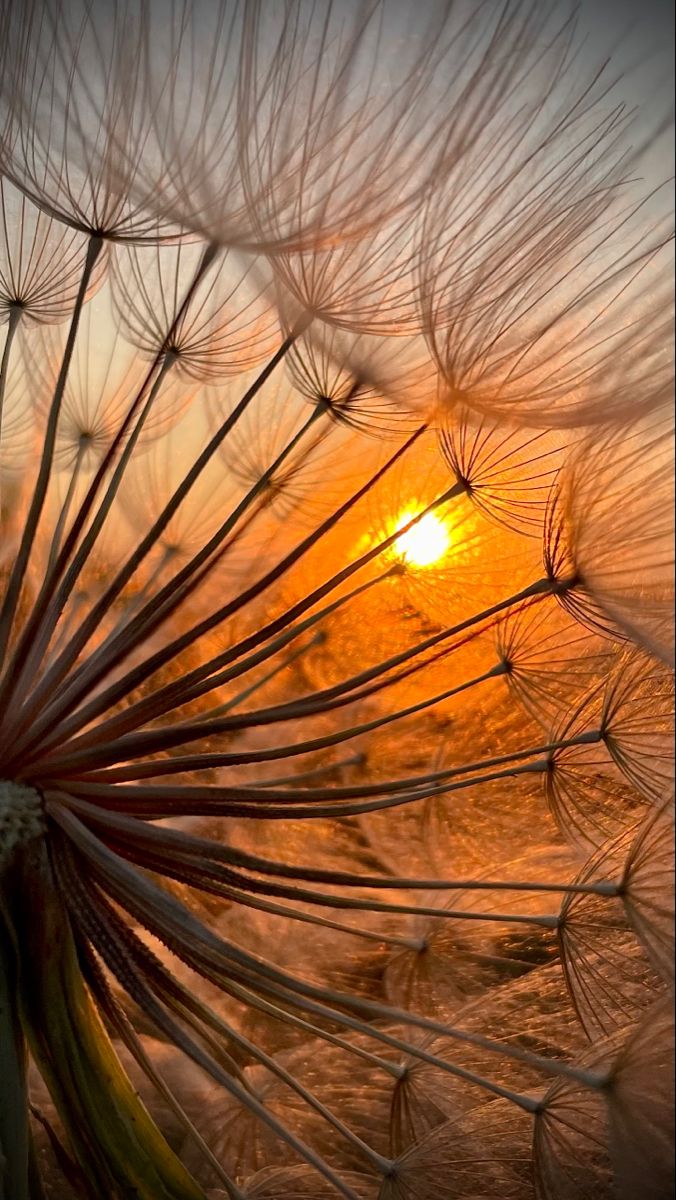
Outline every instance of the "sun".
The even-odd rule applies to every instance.
[[[451,535],[446,523],[433,513],[426,513],[417,523],[395,540],[394,549],[398,557],[410,566],[421,568],[432,566],[445,556],[451,546]],[[395,528],[403,527],[415,518],[415,511],[406,511],[399,516]]]

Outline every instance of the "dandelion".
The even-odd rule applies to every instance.
[[[146,1200],[486,1200],[581,1200],[602,1194],[666,1196],[670,1177],[673,793],[669,392],[664,346],[666,226],[633,178],[640,160],[608,69],[583,76],[575,21],[537,4],[432,4],[408,15],[395,3],[116,2],[37,0],[0,7],[0,976],[0,1193],[9,1197],[142,1197]]]

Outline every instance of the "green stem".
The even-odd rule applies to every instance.
[[[139,1200],[205,1200],[205,1194],[173,1154],[138,1097],[121,1066],[82,977],[69,920],[53,874],[44,838],[36,838],[23,847],[14,871],[12,913],[18,943],[22,948],[19,987],[19,1010],[32,1053],[54,1100],[71,1148],[94,1195],[132,1195]],[[13,1200],[24,1195],[18,1191],[11,1193]]]

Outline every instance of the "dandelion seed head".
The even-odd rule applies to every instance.
[[[183,1200],[444,1200],[573,1200],[667,1194],[673,963],[673,570],[669,245],[664,186],[639,178],[662,134],[632,121],[614,63],[590,64],[581,13],[530,3],[287,2],[35,0],[0,4],[0,1031],[8,1106],[0,1108],[1,1189],[8,1194]]]

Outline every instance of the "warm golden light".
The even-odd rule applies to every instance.
[[[436,563],[448,552],[451,542],[450,532],[446,524],[433,513],[428,513],[395,541],[394,546],[397,555],[410,565],[416,567],[427,567]],[[416,513],[406,512],[401,515],[397,522],[397,527],[406,526],[414,517]]]

